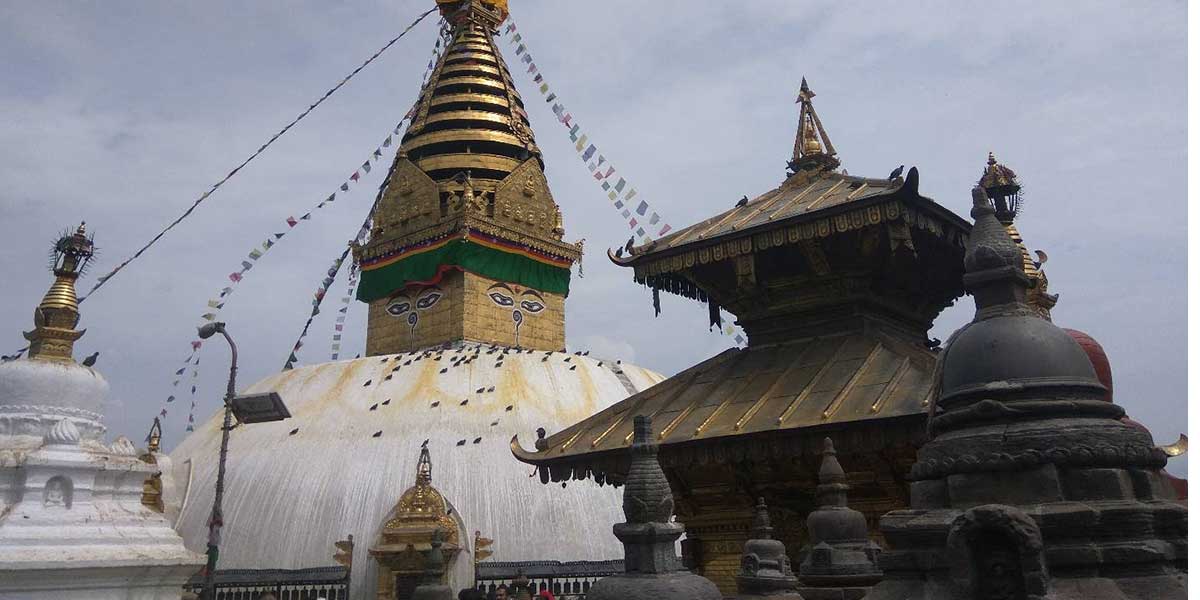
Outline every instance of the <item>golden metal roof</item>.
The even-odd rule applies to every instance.
[[[510,449],[519,460],[532,464],[569,462],[587,455],[626,448],[632,441],[634,415],[652,416],[658,443],[666,445],[763,432],[799,429],[833,424],[919,414],[926,411],[933,382],[934,355],[926,349],[878,332],[845,334],[800,340],[783,344],[731,349],[655,385],[547,438],[546,451],[526,452],[514,438]]]

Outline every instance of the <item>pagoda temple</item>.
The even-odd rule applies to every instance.
[[[491,541],[492,560],[505,564],[536,560],[589,561],[617,558],[622,548],[609,529],[621,515],[619,490],[579,486],[559,490],[531,484],[529,469],[506,451],[512,436],[563,428],[663,379],[640,367],[565,352],[565,308],[571,265],[581,257],[581,244],[565,242],[560,212],[543,173],[543,158],[495,38],[508,6],[497,0],[440,0],[444,41],[429,78],[420,89],[409,127],[379,194],[367,240],[353,249],[363,272],[357,298],[369,305],[366,356],[290,369],[250,386],[244,393],[279,392],[293,418],[230,433],[230,455],[239,459],[227,469],[220,569],[298,569],[330,564],[330,546],[350,533],[357,540],[376,540],[379,560],[358,560],[351,566],[352,596],[403,598],[424,567],[416,555],[432,547],[433,528],[393,530],[390,513],[427,452],[438,458],[437,492],[453,500],[458,527],[444,532],[445,582],[456,590],[471,586],[476,552],[461,530]],[[173,480],[162,485],[167,514],[178,514],[177,528],[193,548],[204,548],[216,473],[221,420],[219,414],[203,423],[172,452]]]
[[[747,347],[727,350],[548,437],[537,451],[526,451],[513,439],[513,455],[538,468],[543,482],[588,478],[620,485],[627,472],[634,415],[653,416],[662,464],[674,490],[677,519],[686,525],[685,562],[719,585],[723,594],[734,595],[743,546],[749,538],[758,497],[771,507],[775,538],[785,543],[796,565],[806,540],[804,516],[813,510],[825,437],[835,442],[853,492],[848,504],[865,515],[876,538],[881,514],[908,505],[907,471],[924,439],[937,347],[926,337],[936,315],[962,293],[962,258],[968,223],[920,193],[917,168],[886,178],[860,177],[839,170],[840,160],[812,102],[814,94],[805,80],[801,85],[799,126],[787,177],[779,187],[715,216],[633,249],[631,256],[611,260],[633,270],[635,280],[651,289],[653,296],[669,292],[708,303],[713,324],[719,324],[721,308],[734,314],[750,340]]]

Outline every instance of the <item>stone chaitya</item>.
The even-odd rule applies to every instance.
[[[1168,459],[1144,431],[1121,422],[1125,410],[1109,401],[1086,353],[1071,336],[1038,313],[1028,302],[1032,282],[1024,270],[1022,252],[1000,220],[984,189],[976,187],[972,212],[975,221],[966,250],[964,283],[976,300],[976,318],[952,336],[940,359],[937,400],[930,413],[930,442],[921,448],[912,471],[911,508],[890,512],[881,524],[890,548],[879,560],[886,577],[868,596],[871,600],[1030,599],[1185,599],[1187,508],[1169,500],[1174,496],[1159,471]]]
[[[105,430],[101,413],[109,384],[94,368],[74,362],[73,345],[85,332],[75,329],[80,317],[74,284],[94,251],[82,224],[74,233],[62,236],[53,248],[55,281],[35,311],[33,330],[24,334],[30,342],[28,358],[0,362],[0,598],[19,600],[131,600],[180,598],[184,582],[204,565],[203,557],[187,550],[164,516],[143,503],[144,485],[158,473],[158,466],[139,460],[135,446],[123,435],[110,444],[102,443]]]
[[[625,487],[622,507],[627,521],[613,525],[613,533],[625,547],[625,573],[601,579],[592,586],[587,596],[588,600],[626,600],[630,598],[653,598],[657,600],[718,600],[722,595],[711,581],[684,570],[675,549],[676,542],[683,533],[683,526],[671,521],[674,505],[670,487],[657,459],[657,445],[652,441],[650,417],[637,416],[634,423],[635,431],[632,447],[632,461]]]
[[[739,598],[766,598],[782,600],[804,600],[795,590],[798,582],[792,571],[790,561],[783,543],[772,538],[772,530],[769,513],[764,499],[759,497],[753,522],[752,538],[745,543],[742,554],[741,571],[736,580]]]
[[[801,583],[800,590],[807,600],[856,600],[866,595],[870,588],[883,578],[877,564],[880,547],[869,539],[867,522],[862,513],[847,507],[847,493],[849,489],[845,472],[838,461],[832,440],[825,437],[823,455],[819,471],[818,506],[807,518],[809,543],[805,550],[805,559],[799,568]]]

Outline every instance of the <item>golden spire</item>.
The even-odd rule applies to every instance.
[[[61,362],[72,362],[73,343],[85,332],[73,330],[79,319],[78,303],[75,288],[75,281],[84,270],[94,253],[93,241],[86,235],[85,223],[81,223],[73,234],[65,234],[54,244],[52,270],[56,277],[34,314],[35,330],[22,334],[30,343],[29,358],[34,359]]]
[[[1021,185],[1015,172],[1010,168],[998,162],[993,153],[989,152],[986,166],[979,182],[994,207],[997,219],[1003,224],[1008,234],[1021,251],[1023,262],[1023,271],[1033,284],[1028,294],[1028,304],[1045,319],[1050,320],[1050,310],[1057,304],[1058,295],[1048,293],[1048,279],[1042,267],[1046,259],[1045,254],[1038,250],[1039,259],[1035,261],[1025,244],[1021,235],[1015,225],[1015,220],[1020,212],[1023,200]]]
[[[796,102],[802,104],[793,155],[788,167],[794,171],[831,170],[837,167],[841,162],[836,158],[836,152],[813,106],[812,99],[815,95],[808,86],[806,78],[802,78],[801,87]]]
[[[507,2],[494,0],[438,0],[442,13],[452,27],[447,47],[422,91],[411,123],[402,141],[402,152],[434,181],[445,182],[468,173],[486,188],[492,188],[531,156],[540,157],[524,106],[494,40],[500,24],[507,15]]]

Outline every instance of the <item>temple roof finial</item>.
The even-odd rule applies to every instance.
[[[79,319],[78,302],[74,283],[85,270],[95,252],[93,243],[86,233],[86,224],[82,221],[74,233],[66,232],[53,244],[51,269],[56,278],[35,310],[33,331],[23,333],[30,343],[29,358],[62,362],[72,362],[73,342],[84,334],[74,329]]]
[[[796,102],[801,105],[801,110],[795,144],[792,158],[789,162],[789,168],[794,172],[818,170],[832,170],[841,164],[836,157],[836,152],[813,106],[812,98],[816,95],[807,84],[806,78],[802,77],[801,87]]]
[[[422,445],[417,468],[416,481],[417,485],[429,485],[432,480],[432,468],[431,457],[427,446]]]
[[[1050,319],[1050,310],[1057,304],[1058,295],[1048,293],[1048,278],[1041,268],[1045,260],[1045,254],[1039,251],[1039,259],[1035,260],[1024,243],[1023,239],[1015,225],[1015,221],[1021,210],[1023,202],[1022,186],[1015,171],[1003,164],[998,162],[993,152],[989,152],[987,162],[979,184],[994,208],[996,217],[1022,253],[1022,269],[1033,284],[1027,296],[1030,305],[1042,318]]]

